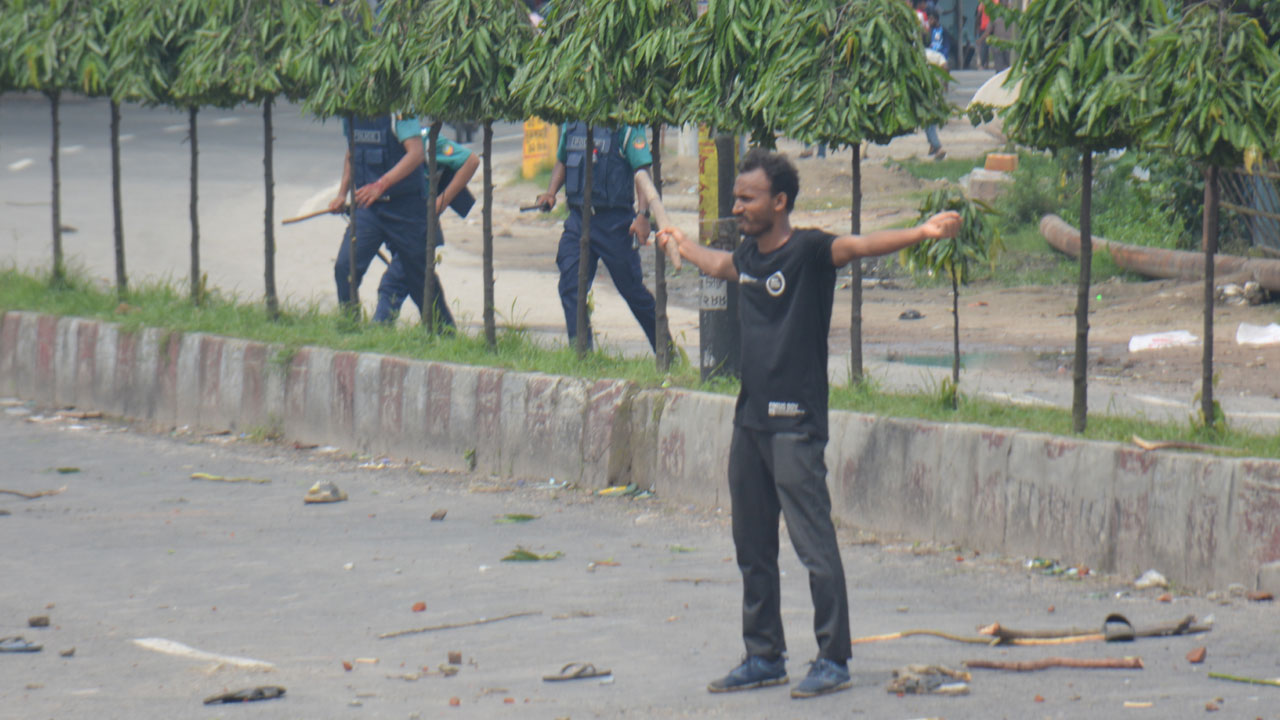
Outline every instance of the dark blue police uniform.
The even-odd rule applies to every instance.
[[[639,255],[632,243],[629,227],[634,218],[634,172],[650,163],[642,129],[593,127],[594,155],[590,249],[587,283],[589,292],[600,259],[604,262],[617,289],[642,327],[651,345],[655,348],[655,301],[644,284]],[[587,124],[576,122],[566,126],[562,135],[560,156],[565,166],[565,190],[569,213],[564,225],[556,260],[560,273],[559,290],[570,340],[576,337],[576,311],[584,192]]]

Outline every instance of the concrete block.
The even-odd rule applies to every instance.
[[[1237,564],[1234,582],[1247,582],[1262,565],[1280,560],[1280,461],[1251,459],[1236,461],[1233,488],[1233,514],[1229,545],[1232,555],[1233,564]]]
[[[843,524],[862,527],[871,527],[866,517],[860,514],[858,504],[861,498],[859,483],[860,472],[871,472],[872,468],[860,465],[866,445],[870,442],[880,418],[876,416],[849,412],[834,412],[829,415],[829,438],[825,460],[828,470],[828,486],[832,502],[833,516],[839,519]]]
[[[671,390],[666,392],[660,417],[657,444],[656,476],[654,486],[659,495],[683,503],[696,503],[707,507],[728,509],[730,505],[727,483],[728,452],[732,437],[733,398],[689,391]]]
[[[201,332],[182,335],[178,340],[170,339],[170,348],[177,347],[177,357],[173,358],[176,375],[173,389],[174,409],[174,424],[181,426],[201,427],[200,412],[204,402],[204,378],[211,374],[216,378],[216,365],[209,369],[203,350],[207,338]],[[220,359],[221,347],[219,343],[217,350]]]
[[[33,315],[36,333],[33,372],[32,400],[43,405],[51,405],[56,403],[56,352],[58,344],[58,320],[57,316]]]
[[[0,396],[11,397],[16,395],[15,359],[17,354],[19,330],[21,325],[21,314],[11,311],[4,314],[0,321]]]
[[[239,384],[240,396],[236,401],[239,409],[236,420],[239,427],[266,426],[272,424],[265,406],[269,400],[266,398],[267,368],[267,345],[257,342],[247,342],[237,351],[242,365]],[[283,416],[277,412],[275,420],[277,424]]]
[[[245,415],[242,410],[241,402],[244,395],[245,353],[247,342],[236,338],[221,338],[222,342],[218,372],[217,391],[210,418],[204,420],[206,425],[220,429],[229,429],[239,432],[245,431],[259,424],[256,419]]]
[[[377,434],[386,441],[388,451],[402,445],[405,410],[405,379],[408,374],[410,362],[404,359],[389,357],[379,357],[379,383],[377,389],[377,415],[378,423]]]
[[[1016,154],[1000,153],[991,153],[987,155],[983,168],[989,171],[994,171],[1006,173],[1012,173],[1017,169],[1019,159]]]
[[[1147,519],[1147,547],[1133,549],[1130,557],[1120,554],[1119,570],[1135,575],[1149,568],[1156,568],[1182,586],[1199,588],[1224,587],[1229,583],[1251,580],[1251,572],[1242,573],[1232,557],[1235,553],[1225,545],[1230,524],[1230,507],[1234,473],[1233,462],[1202,455],[1148,453],[1151,460],[1153,484]]]
[[[616,435],[623,439],[612,449],[608,481],[610,485],[625,485],[633,482],[643,488],[655,488],[658,482],[657,461],[657,445],[660,415],[665,401],[665,392],[658,390],[628,391],[618,412]],[[619,446],[623,440],[629,449],[624,453]]]
[[[586,478],[598,478],[601,487],[609,487],[619,472],[614,466],[613,452],[630,453],[629,426],[620,415],[632,386],[627,381],[599,380],[587,385],[582,425],[580,456],[584,465],[583,472]]]
[[[56,324],[55,346],[52,363],[54,378],[53,403],[61,407],[75,406],[76,367],[79,319],[72,317],[55,318]]]
[[[286,412],[286,386],[291,367],[285,360],[283,346],[252,343],[246,349],[246,373],[255,366],[257,354],[256,348],[261,348],[262,366],[260,386],[252,387],[246,378],[245,395],[247,396],[252,392],[258,404],[251,403],[247,405],[242,398],[242,407],[256,407],[256,417],[260,418],[259,422],[275,429],[283,431]]]
[[[76,328],[77,336],[76,340],[75,375],[73,386],[73,403],[79,407],[97,408],[95,393],[96,367],[98,355],[97,349],[102,323],[90,320],[81,320]]]
[[[1108,543],[1115,542],[1107,533],[1113,475],[1110,460],[1100,463],[1091,458],[1084,441],[1035,433],[1018,433],[1012,439],[1007,497],[1006,552],[1056,558],[1068,564],[1082,564],[1109,571],[1106,563],[1113,554]]]
[[[24,399],[31,399],[39,391],[36,387],[36,368],[38,349],[38,316],[33,313],[16,313],[18,320],[17,339],[13,353],[11,371],[15,393]]]
[[[963,185],[967,195],[971,199],[989,202],[998,198],[1012,182],[1012,178],[1008,174],[977,168],[964,178]]]
[[[482,428],[478,428],[480,461],[489,462],[484,453],[497,454],[500,473],[542,479],[553,477],[579,483],[587,487],[604,487],[606,460],[596,466],[583,460],[584,417],[586,413],[588,385],[583,380],[532,373],[507,372],[502,378],[501,417],[497,442],[483,442],[488,436]],[[588,474],[586,467],[591,467],[597,472]]]
[[[311,347],[305,350],[306,371],[304,407],[301,420],[306,433],[314,441],[349,448],[353,447],[353,440],[348,433],[342,433],[341,422],[335,418],[334,395],[335,379],[333,369],[335,354],[332,350]]]
[[[95,356],[91,381],[91,407],[112,415],[122,415],[120,398],[116,384],[117,370],[116,364],[119,354],[119,327],[111,323],[102,323],[98,325],[95,347]]]
[[[180,347],[181,335],[152,328],[148,328],[131,335],[133,351],[132,362],[126,365],[118,361],[118,370],[127,369],[132,371],[129,383],[126,410],[126,414],[151,420],[160,424],[174,425],[175,412],[174,387],[177,381],[177,353]],[[121,349],[123,353],[126,344],[122,338]]]
[[[945,543],[954,543],[966,548],[989,548],[1002,546],[1004,541],[1007,491],[1004,480],[1008,475],[1008,465],[1013,431],[958,424],[939,424],[941,435],[937,442],[937,464],[932,471],[937,480],[933,483],[932,516],[932,540]],[[914,536],[922,537],[923,533],[915,532]]]
[[[388,445],[382,432],[380,415],[381,403],[381,367],[385,357],[370,353],[362,353],[356,356],[356,363],[354,371],[354,391],[352,397],[353,434],[357,441],[357,446],[361,451],[382,454],[386,453]]]
[[[332,394],[331,411],[328,417],[331,430],[337,437],[346,438],[346,447],[360,447],[360,439],[355,436],[355,403],[357,354],[353,352],[337,352],[332,354],[331,364],[327,371],[332,381],[331,390]]]
[[[287,434],[294,437],[315,441],[320,437],[307,423],[307,403],[310,368],[309,349],[303,348],[295,351],[289,360],[284,380],[284,426]]]
[[[1280,595],[1280,561],[1265,563],[1259,570],[1256,589],[1273,593],[1273,595]]]
[[[394,433],[388,432],[390,450],[399,454],[425,460],[431,445],[424,439],[424,429],[428,426],[427,411],[427,376],[429,364],[424,362],[398,361],[403,367],[403,371],[383,369],[384,376],[400,377],[401,401],[398,417],[400,426]],[[383,418],[384,428],[388,427],[389,410],[384,409]]]

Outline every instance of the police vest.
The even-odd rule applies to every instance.
[[[593,179],[592,206],[599,208],[632,208],[634,204],[634,172],[625,156],[625,142],[620,142],[618,130],[593,126],[593,138],[595,146],[595,163],[593,169]],[[572,206],[582,206],[584,194],[587,125],[579,121],[569,125],[566,132],[565,186],[567,203]]]
[[[398,140],[391,117],[385,115],[377,118],[356,118],[352,128],[353,133],[352,164],[353,181],[358,188],[376,181],[393,168],[406,154],[403,143]],[[388,189],[386,194],[394,199],[408,197],[420,199],[426,196],[424,177],[422,172],[410,172],[406,177]]]

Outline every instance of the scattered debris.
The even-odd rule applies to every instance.
[[[329,445],[325,445],[327,446],[322,446],[315,449],[316,453],[321,454],[333,454],[341,452],[341,448],[335,446]]]
[[[44,685],[41,683],[36,683],[28,683],[24,686],[26,690],[36,690],[43,689]]]
[[[56,473],[61,474],[73,474],[80,473],[81,471],[80,467],[68,466],[54,468]]]
[[[408,682],[416,681],[422,678],[422,673],[407,673],[403,674],[390,674],[386,676],[389,679],[397,679]]]
[[[430,516],[430,520],[438,522],[444,520],[446,516],[448,511],[445,509],[441,509],[436,511]]]
[[[1171,603],[1174,597],[1169,593],[1166,592],[1157,598],[1157,601],[1161,603]]]
[[[902,312],[898,317],[899,320],[907,321],[918,320],[925,317],[922,313],[914,309],[909,309]]]
[[[1245,597],[1247,590],[1243,584],[1237,583],[1232,583],[1228,585],[1227,590],[1228,595],[1238,598]]]
[[[190,479],[215,482],[236,483],[261,484],[267,484],[272,483],[270,479],[263,478],[243,477],[227,477],[201,472],[195,472],[190,475]]]
[[[673,544],[669,548],[672,553],[686,554],[696,552],[696,548],[684,546],[683,545]]]
[[[1207,652],[1206,647],[1200,646],[1187,653],[1186,658],[1189,663],[1194,664],[1200,664],[1205,660]]]
[[[599,561],[592,561],[587,564],[587,572],[594,572],[597,567],[619,567],[622,563],[610,560],[603,560]]]
[[[966,695],[969,691],[970,673],[951,669],[940,665],[923,665],[913,664],[894,670],[892,679],[887,686],[888,692],[898,694],[925,694]]]
[[[596,615],[593,612],[585,610],[575,610],[569,612],[553,615],[551,619],[556,620],[562,620],[593,617]]]
[[[1237,306],[1242,305],[1259,305],[1270,299],[1269,292],[1256,281],[1247,281],[1242,285],[1235,283],[1226,283],[1215,288],[1215,299],[1227,305]]]
[[[0,638],[0,653],[38,652],[44,646],[27,641],[21,636],[12,636]]]
[[[7,516],[12,515],[10,511],[6,509],[0,509],[0,516]]]
[[[1128,349],[1130,353],[1142,351],[1170,348],[1196,346],[1200,344],[1200,339],[1187,331],[1180,330],[1133,336],[1129,342]]]
[[[41,615],[37,616],[32,616],[28,618],[28,626],[34,628],[40,628],[49,627],[50,623],[50,619],[48,615]]]
[[[332,503],[345,501],[349,498],[346,493],[342,491],[332,481],[319,481],[310,488],[304,498],[304,503],[308,504],[327,503]]]
[[[1144,709],[1153,707],[1154,703],[1149,701],[1125,701],[1122,707],[1129,709]]]
[[[1257,326],[1246,323],[1241,323],[1237,331],[1236,338],[1238,345],[1262,346],[1280,344],[1280,325],[1273,323],[1266,326]]]
[[[1222,673],[1212,672],[1207,674],[1210,678],[1242,683],[1280,687],[1280,678],[1268,679],[1263,679],[1240,676],[1236,676]]]
[[[493,618],[482,618],[472,621],[457,623],[451,623],[412,629],[380,634],[378,639],[386,639],[441,630],[461,628],[492,623],[522,617],[537,615],[542,615],[541,611],[526,611],[514,613]]]
[[[1040,570],[1042,575],[1063,576],[1071,578],[1088,576],[1090,572],[1089,568],[1083,565],[1075,566],[1062,566],[1057,560],[1036,557],[1026,561],[1025,566],[1029,569]]]
[[[141,638],[132,641],[140,647],[162,653],[198,660],[212,661],[218,665],[226,665],[244,669],[269,671],[275,668],[274,664],[260,660],[217,654],[199,650],[178,642],[161,638]]]
[[[358,469],[371,470],[382,470],[395,467],[394,463],[388,458],[380,458],[382,459],[368,461],[357,466]]]
[[[353,661],[357,664],[378,664],[379,660],[378,658],[357,658]]]
[[[353,570],[355,566],[353,562],[350,562],[346,563],[342,566],[344,570],[349,571]]]
[[[563,666],[558,673],[543,676],[543,681],[562,681],[611,676],[611,670],[605,669],[597,669],[592,663],[572,662]]]
[[[549,553],[541,554],[536,553],[519,546],[501,559],[505,562],[527,562],[548,561],[555,560],[563,556],[562,551],[553,551]]]
[[[34,499],[61,494],[67,489],[67,485],[55,490],[47,490],[28,493],[22,491],[6,489],[0,489],[0,493],[11,494],[27,499]]]
[[[449,705],[455,707],[460,706],[461,702],[460,698],[454,697],[449,698]]]
[[[1006,670],[1020,672],[1035,671],[1057,667],[1091,669],[1140,669],[1144,667],[1140,657],[1107,658],[1077,658],[1049,657],[1037,660],[1019,661],[966,660],[962,664],[966,667],[974,669],[983,669]]]
[[[320,446],[318,444],[310,443],[304,443],[300,441],[295,441],[293,444],[293,449],[303,451],[316,449]]]
[[[1265,591],[1251,591],[1246,593],[1246,597],[1249,601],[1256,602],[1268,602],[1273,601],[1274,598],[1272,593]]]
[[[282,697],[286,691],[284,687],[278,686],[259,686],[207,697],[203,702],[207,705],[214,704],[226,704],[267,700]]]
[[[1211,701],[1205,704],[1205,710],[1208,712],[1212,712],[1220,710],[1220,706],[1214,702]]]
[[[708,578],[668,578],[665,582],[674,583],[690,583],[696,586],[704,583],[713,584],[728,584],[733,581]]]
[[[341,663],[345,671],[349,672],[353,670],[354,665],[350,662],[345,660]]]
[[[67,649],[59,651],[59,655],[64,658],[69,658],[74,656],[76,651],[76,647],[72,647]]]
[[[58,417],[70,419],[99,419],[103,417],[102,413],[98,411],[84,411],[64,410],[57,413]]]
[[[451,677],[459,673],[460,667],[450,664],[441,664],[437,668],[444,677]]]
[[[414,603],[411,608],[412,612],[422,612],[426,610],[427,606],[425,602],[420,601]]]
[[[529,522],[539,518],[541,516],[527,514],[513,513],[508,513],[501,515],[495,517],[495,524],[517,524]]]
[[[597,495],[602,496],[633,496],[640,492],[639,486],[635,483],[631,483],[627,485],[623,485],[607,487],[597,491]]]
[[[448,651],[447,658],[449,664],[459,666],[463,663],[461,651],[452,650],[454,651]]]
[[[1154,587],[1165,588],[1169,588],[1169,582],[1161,573],[1153,569],[1149,569],[1134,581],[1134,587],[1140,590]]]

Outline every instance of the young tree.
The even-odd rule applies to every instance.
[[[920,208],[920,217],[922,221],[940,212],[954,210],[961,214],[961,229],[954,238],[939,240],[928,240],[902,251],[903,263],[912,271],[921,270],[946,273],[951,280],[953,303],[953,355],[951,385],[944,385],[944,394],[951,408],[956,409],[961,357],[959,322],[959,286],[968,282],[973,264],[989,264],[1003,247],[998,230],[987,222],[987,216],[993,212],[987,204],[967,198],[958,187],[949,186],[930,194]]]
[[[540,32],[531,44],[524,62],[512,80],[511,89],[527,115],[535,115],[557,123],[580,121],[587,124],[586,148],[594,147],[593,126],[609,123],[618,116],[618,99],[622,86],[613,70],[630,61],[625,48],[609,45],[606,39],[594,38],[578,32],[579,27],[593,22],[592,13],[597,10],[587,0],[566,0],[553,3]],[[587,298],[589,246],[592,211],[593,161],[583,164],[583,181],[587,196],[583,203],[578,278],[575,349],[580,358],[586,356],[589,342]],[[605,10],[616,12],[616,5]]]
[[[494,300],[492,209],[493,200],[492,157],[493,121],[521,119],[521,105],[512,98],[509,87],[534,33],[525,4],[519,0],[436,0],[420,11],[413,2],[394,0],[383,7],[384,20],[395,23],[406,10],[415,11],[406,18],[411,31],[404,33],[398,63],[414,57],[417,64],[406,69],[405,101],[422,117],[431,117],[437,137],[439,122],[480,122],[483,127],[483,251],[484,333],[489,349],[496,350],[496,324]],[[428,286],[424,295],[425,308],[434,307],[434,242],[428,248]],[[436,172],[430,169],[429,211],[438,213]],[[428,150],[428,163],[434,163],[437,153],[433,144]]]
[[[607,0],[583,0],[575,23],[559,41],[562,46],[609,48],[610,52],[601,52],[601,61],[588,64],[582,71],[593,76],[590,82],[614,88],[613,101],[606,109],[607,124],[647,125],[651,128],[654,163],[651,169],[655,187],[661,192],[661,130],[664,125],[679,123],[681,116],[678,89],[683,69],[681,61],[686,32],[696,17],[694,0],[640,0],[624,3]],[[673,350],[668,323],[665,278],[665,256],[655,247],[656,362],[662,372],[669,370]],[[545,63],[534,70],[529,82],[538,83],[564,80],[562,70]],[[539,102],[552,103],[557,92],[552,86],[542,85]]]
[[[304,52],[310,39],[299,33],[313,0],[282,0],[266,3],[249,0],[206,0],[205,22],[194,34],[182,57],[182,68],[177,81],[178,86],[198,95],[248,103],[261,103],[263,114],[264,212],[264,282],[267,311],[271,317],[278,317],[279,309],[275,273],[273,140],[272,110],[276,97],[282,95],[291,100],[299,100],[305,89],[292,74],[294,54]]]
[[[1205,0],[1184,7],[1175,21],[1153,33],[1133,72],[1132,96],[1143,117],[1146,143],[1201,162],[1205,175],[1205,198],[1203,247],[1205,256],[1203,357],[1202,364],[1201,413],[1205,427],[1214,428],[1222,415],[1213,397],[1214,258],[1218,238],[1219,176],[1221,169],[1243,164],[1249,170],[1264,159],[1277,157],[1280,145],[1280,58],[1255,17],[1231,10],[1233,4],[1227,0]]]
[[[50,100],[51,122],[51,190],[53,259],[51,281],[57,286],[66,282],[66,273],[62,240],[60,164],[60,102],[62,92],[79,90],[88,93],[101,92],[106,71],[106,62],[103,48],[108,22],[108,5],[90,0],[52,0],[42,3],[31,0],[12,0],[9,10],[27,30],[15,39],[11,69],[17,71],[18,87],[43,92]]]
[[[1073,430],[1083,433],[1087,422],[1088,315],[1092,253],[1091,216],[1094,153],[1129,146],[1136,138],[1135,118],[1123,73],[1141,54],[1147,34],[1167,18],[1162,0],[1136,0],[1120,3],[1109,0],[1036,0],[1017,19],[1019,29],[1015,59],[1006,85],[1021,82],[1021,92],[1013,104],[1002,111],[1006,134],[1017,142],[1044,150],[1080,152],[1082,160],[1081,245],[1076,314],[1076,336],[1073,369]]]
[[[851,233],[861,234],[861,143],[866,140],[885,145],[894,138],[916,132],[920,127],[945,121],[949,114],[944,91],[947,72],[927,63],[920,37],[920,23],[909,5],[898,0],[825,0],[791,4],[783,24],[794,31],[778,61],[766,69],[754,101],[758,106],[787,108],[786,134],[809,143],[823,143],[834,148],[849,147],[852,151],[852,188]],[[852,280],[850,377],[855,383],[863,377],[861,262],[851,262]]]
[[[367,94],[376,90],[374,78],[361,64],[358,56],[362,47],[373,39],[373,15],[366,0],[336,0],[323,6],[311,6],[300,20],[298,37],[307,39],[309,51],[292,54],[289,64],[289,74],[308,90],[303,108],[323,119],[342,116],[348,120],[348,153],[354,144],[354,116],[369,114]],[[350,262],[351,303],[348,309],[358,318],[360,310],[357,285],[357,263]],[[356,228],[356,214],[353,210],[350,217],[351,257],[355,258]],[[349,207],[355,208],[355,188],[353,182],[349,190]]]

